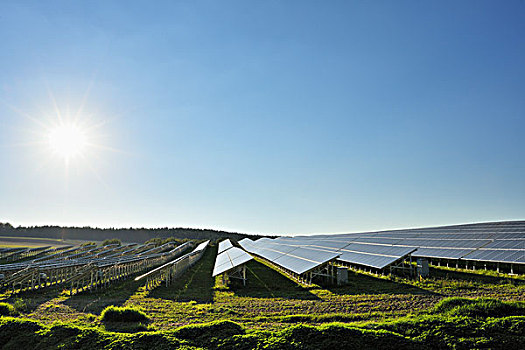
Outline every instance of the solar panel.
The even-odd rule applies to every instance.
[[[239,242],[244,249],[261,257],[287,270],[297,274],[302,274],[318,267],[336,258],[339,254],[329,251],[325,251],[307,246],[312,241],[301,236],[301,239],[277,239],[273,240],[269,239],[256,240],[252,246],[249,242]]]
[[[406,239],[398,243],[398,245],[418,247],[425,248],[478,248],[484,245],[491,243],[491,240],[485,240],[463,239],[456,240],[450,239],[425,239],[417,238],[415,239]]]
[[[307,260],[318,262],[323,262],[331,260],[337,257],[339,254],[331,252],[324,251],[313,249],[306,247],[300,247],[293,250],[286,254],[288,256],[294,255],[293,256]]]
[[[239,241],[238,242],[238,243],[243,249],[248,250],[248,248],[254,248],[255,246],[255,241],[252,240],[248,238],[246,238]]]
[[[252,244],[255,242],[249,238],[245,238],[243,239],[239,241],[238,240],[238,244],[242,246],[244,244]]]
[[[204,250],[208,245],[210,241],[208,240],[206,241],[201,243],[192,251],[194,252],[198,252]]]
[[[337,259],[345,262],[355,264],[381,269],[407,256],[415,250],[415,248],[407,247],[385,246],[369,246],[362,244],[356,244],[352,243],[340,251],[343,254]]]
[[[254,253],[261,256],[267,260],[272,262],[276,260],[278,258],[286,254],[294,249],[296,248],[291,249],[286,249],[285,251],[281,251],[284,249],[278,250],[272,248],[258,247],[255,251]]]
[[[395,238],[375,237],[361,237],[356,239],[355,238],[354,242],[359,243],[383,244],[388,245],[393,245],[398,243],[402,241],[404,239],[400,238]]]
[[[342,251],[353,251],[372,254],[379,255],[385,255],[398,256],[400,257],[406,255],[410,252],[414,251],[415,249],[411,247],[390,246],[382,245],[376,245],[355,243],[351,243],[342,249]]]
[[[464,257],[465,260],[480,261],[492,262],[513,263],[523,263],[525,259],[525,250],[508,249],[510,250],[502,249],[481,249],[470,253]]]
[[[335,251],[337,251],[348,245],[351,242],[347,241],[329,240],[316,240],[310,242],[310,246],[315,247],[320,247]]]
[[[284,255],[274,262],[280,266],[288,270],[297,274],[301,274],[313,269],[320,265],[319,262],[306,260],[292,255]]]
[[[381,269],[399,260],[399,257],[379,256],[374,255],[355,252],[351,252],[343,251],[337,260],[352,264],[356,264]]]
[[[319,251],[315,251],[303,248],[299,248],[286,254],[281,256],[273,262],[297,274],[302,274],[316,268],[338,257],[340,254]]]
[[[438,258],[447,259],[459,259],[463,257],[472,251],[472,249],[458,249],[436,248],[418,248],[412,255],[415,257]]]
[[[228,249],[232,248],[233,246],[230,240],[228,239],[227,239],[220,242],[219,243],[218,248],[218,252],[219,254],[227,250]]]
[[[236,247],[233,247],[228,249],[217,255],[216,261],[212,275],[214,277],[221,274],[229,271],[253,259],[253,257],[248,254],[241,249]]]
[[[488,249],[492,248],[503,249],[521,249],[525,250],[525,239],[520,239],[522,240],[496,240],[482,247]]]

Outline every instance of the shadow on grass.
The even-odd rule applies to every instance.
[[[12,304],[18,304],[18,307],[22,306],[22,309],[18,311],[20,311],[29,313],[34,311],[41,305],[47,302],[56,298],[62,293],[63,287],[61,286],[51,286],[40,289],[34,290],[25,290],[21,292],[13,294],[9,292],[4,293],[0,298],[0,302],[6,302]]]
[[[180,276],[168,287],[164,285],[159,286],[149,293],[151,297],[183,302],[191,301],[195,301],[199,303],[209,303],[213,302],[213,290],[215,283],[215,279],[212,275],[217,250],[217,246],[211,246],[206,251],[200,261]]]
[[[511,278],[503,276],[494,276],[473,272],[454,270],[430,266],[429,268],[430,276],[437,279],[443,279],[463,281],[474,281],[478,283],[493,285],[494,284],[512,284],[516,286],[525,285],[525,279],[519,278]]]
[[[246,264],[247,269],[246,274],[247,281],[245,287],[240,280],[231,279],[229,289],[239,296],[259,298],[278,298],[308,300],[320,300],[317,296],[309,291],[309,289],[304,287],[271,268],[258,261],[252,260]]]
[[[87,312],[96,314],[100,314],[104,308],[111,305],[118,306],[122,306],[131,296],[137,292],[138,288],[142,285],[142,281],[138,282],[134,281],[135,275],[128,277],[126,280],[118,282],[114,282],[106,288],[101,288],[90,291],[85,291],[75,294],[67,299],[63,303],[75,309],[80,312]]]
[[[345,295],[370,294],[380,294],[403,295],[409,294],[420,295],[438,295],[436,293],[407,284],[368,275],[349,270],[348,273],[348,284],[341,286],[327,286],[328,290],[335,294]]]
[[[122,333],[132,333],[143,332],[148,331],[148,322],[104,322],[104,328],[106,331]]]

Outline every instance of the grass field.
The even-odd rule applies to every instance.
[[[3,247],[12,248],[25,247],[34,248],[48,246],[57,247],[69,245],[77,245],[82,243],[85,241],[71,240],[64,240],[48,238],[16,237],[0,236],[0,248],[5,248]]]
[[[248,284],[244,287],[234,282],[225,287],[220,279],[211,277],[217,247],[211,247],[197,264],[168,288],[164,286],[148,291],[132,279],[117,283],[106,289],[71,296],[65,291],[55,288],[12,295],[6,294],[0,295],[0,301],[14,305],[22,318],[41,322],[40,327],[52,326],[58,322],[62,322],[70,326],[85,327],[97,332],[116,331],[147,331],[152,334],[170,332],[179,327],[227,320],[235,322],[244,332],[262,334],[277,334],[286,328],[301,325],[312,325],[311,332],[321,332],[320,328],[331,322],[343,322],[345,326],[376,330],[390,327],[397,322],[413,322],[440,318],[432,310],[439,302],[448,297],[491,298],[508,302],[525,301],[525,278],[480,271],[460,271],[444,268],[431,268],[431,277],[422,281],[417,281],[396,277],[383,277],[350,271],[348,285],[342,287],[313,285],[309,286],[301,285],[259,261],[248,262]],[[134,326],[104,323],[99,316],[108,305],[131,307],[142,310],[149,317],[149,322]],[[448,314],[442,321],[450,319]]]

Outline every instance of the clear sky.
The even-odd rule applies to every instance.
[[[253,233],[297,234],[359,231],[525,218],[525,1],[123,1],[4,1],[0,1],[0,221],[20,225],[53,224],[129,227],[203,227]],[[76,128],[86,140],[75,156],[53,148],[52,136],[63,123]]]

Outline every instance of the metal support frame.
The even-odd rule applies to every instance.
[[[282,272],[289,277],[299,283],[302,283],[307,285],[311,285],[314,277],[321,276],[328,277],[335,281],[335,259],[327,262],[309,271],[299,274],[293,272],[288,270],[283,267],[268,260],[260,256],[257,257],[264,261],[271,266],[276,269]]]
[[[414,265],[413,267],[412,260],[412,255],[410,254],[407,256],[400,260],[396,263],[396,262],[390,265],[389,264],[390,275],[395,270],[407,271],[408,269],[409,274],[411,277],[415,276]],[[409,258],[409,260],[407,263],[407,258]]]
[[[246,284],[247,279],[246,276],[246,266],[247,265],[243,264],[238,266],[234,269],[227,271],[222,276],[228,279],[231,278],[238,279],[242,280],[244,287]],[[224,283],[224,278],[223,281]]]

